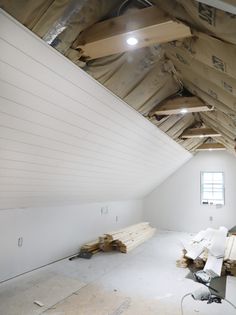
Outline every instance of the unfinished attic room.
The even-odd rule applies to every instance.
[[[0,315],[236,315],[236,0],[0,0]]]

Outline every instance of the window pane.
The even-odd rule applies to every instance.
[[[223,180],[223,174],[221,173],[213,173],[213,181],[216,182],[222,182]]]
[[[201,175],[201,203],[208,204],[215,204],[213,205],[220,204],[224,204],[224,179],[223,172],[202,172]]]

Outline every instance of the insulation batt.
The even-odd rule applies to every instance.
[[[184,21],[195,29],[198,30],[205,31],[221,39],[230,43],[236,44],[236,16],[232,14],[225,12],[210,6],[197,1],[191,0],[153,0],[152,2],[157,5],[169,14],[174,17],[180,19],[178,20]]]

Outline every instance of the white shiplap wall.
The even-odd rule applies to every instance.
[[[143,197],[187,160],[191,155],[126,104],[107,90],[84,72],[17,22],[3,11],[0,11],[0,209],[41,205],[63,204]]]

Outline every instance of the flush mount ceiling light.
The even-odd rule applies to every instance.
[[[185,108],[182,108],[180,111],[180,113],[184,114],[188,112],[189,111]]]
[[[126,41],[128,45],[133,46],[137,44],[138,43],[138,39],[134,37],[129,37],[129,39],[128,37]]]

